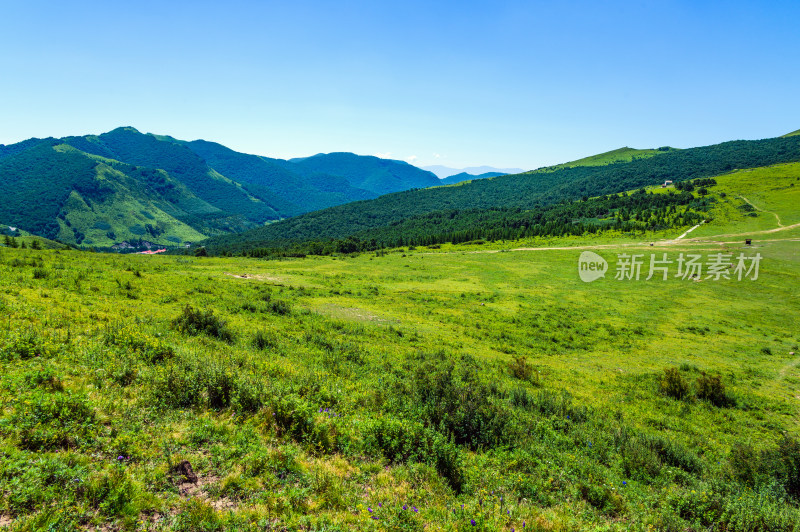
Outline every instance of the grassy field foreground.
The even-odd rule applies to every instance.
[[[650,243],[663,235],[599,239],[595,251],[609,264],[605,276],[587,284],[578,276],[578,261],[588,242],[577,238],[543,242],[511,242],[276,261],[170,256],[110,255],[64,250],[0,249],[0,527],[16,530],[130,529],[177,530],[797,530],[800,519],[800,329],[800,257],[794,196],[797,167],[786,165],[718,177],[712,219],[682,240]],[[697,254],[703,273],[677,276],[679,264]],[[658,269],[649,280],[651,256],[669,269],[666,281]],[[640,275],[619,268],[638,254]],[[732,231],[776,231],[753,234],[751,247]],[[574,249],[517,250],[559,244],[583,245]],[[736,270],[760,255],[759,270]],[[717,276],[708,267],[714,262],[728,262]]]

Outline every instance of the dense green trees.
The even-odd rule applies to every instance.
[[[513,208],[536,210],[562,202],[617,193],[671,180],[676,183],[692,179],[707,179],[738,168],[751,168],[786,162],[800,161],[800,139],[795,137],[753,141],[734,141],[712,146],[665,152],[649,158],[603,166],[542,169],[526,173],[479,180],[452,187],[439,187],[389,194],[373,200],[356,202],[302,215],[241,234],[214,238],[207,245],[211,248],[241,251],[256,248],[286,248],[293,243],[315,240],[341,239],[367,231],[403,222],[414,217],[441,211],[462,211],[472,209]]]

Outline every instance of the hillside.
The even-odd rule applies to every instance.
[[[582,248],[569,248],[572,238],[555,238],[547,247],[527,248],[528,241],[415,250],[406,247],[382,252],[271,261],[243,258],[117,255],[0,247],[0,463],[0,525],[15,530],[129,529],[174,530],[422,530],[797,531],[800,520],[800,422],[798,336],[800,274],[798,193],[800,162],[720,174],[708,191],[712,221],[679,240],[676,231],[653,247],[630,237],[587,239]],[[759,275],[676,276],[678,258],[698,254],[705,264],[717,253],[761,259]],[[615,279],[615,267],[628,255],[672,260],[668,276]],[[591,249],[610,264],[606,277],[583,283],[577,271],[581,251]],[[685,194],[655,187],[625,198],[660,202]]]
[[[783,137],[787,137],[796,136],[800,135],[800,130],[796,130],[796,131],[789,133],[783,136]]]
[[[328,154],[318,154],[311,157],[292,159],[288,161],[294,165],[292,169],[306,176],[318,174],[328,174],[344,176],[352,187],[369,191],[377,195],[381,195],[411,188],[424,188],[438,185],[439,181],[434,174],[420,169],[405,162],[379,158],[371,156],[360,156],[350,153],[332,153]]]
[[[716,176],[737,168],[751,168],[780,163],[800,161],[800,136],[752,141],[734,141],[711,146],[665,152],[655,156],[600,166],[578,166],[552,169],[548,168],[516,175],[509,175],[467,182],[458,186],[442,187],[391,194],[373,200],[357,202],[307,214],[240,234],[209,239],[207,249],[238,252],[249,249],[287,246],[295,242],[343,238],[372,229],[399,223],[404,219],[439,211],[471,209],[485,209],[494,207],[532,209],[591,196],[600,196],[662,183],[667,180],[677,181]]]
[[[520,168],[498,168],[485,165],[472,167],[456,168],[440,165],[431,165],[427,166],[421,167],[424,170],[432,172],[441,179],[443,179],[459,173],[465,173],[473,175],[478,175],[487,173],[510,174],[522,173],[524,170]]]
[[[675,150],[674,148],[666,147],[655,149],[637,149],[626,147],[625,147],[569,162],[549,167],[549,169],[555,169],[579,166],[600,166],[622,162],[629,162],[636,159],[640,159],[671,152]]]
[[[0,185],[9,193],[0,207],[0,218],[42,237],[58,239],[68,244],[108,248],[122,242],[145,241],[164,246],[175,246],[200,241],[209,236],[241,231],[283,218],[353,201],[376,198],[380,193],[439,184],[433,175],[402,162],[345,154],[329,154],[293,162],[239,153],[219,144],[202,140],[187,142],[164,135],[143,134],[127,126],[103,134],[59,139],[32,139],[8,146],[0,146]]]
[[[476,179],[482,179],[504,175],[506,175],[505,173],[495,172],[488,172],[476,175],[464,172],[456,174],[440,179],[440,185],[447,185],[456,184],[464,181],[468,181]]]

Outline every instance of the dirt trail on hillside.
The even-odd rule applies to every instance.
[[[749,199],[745,197],[740,195],[739,197],[755,209],[761,212],[766,212],[764,213],[772,214],[776,219],[779,227],[783,227],[783,225],[778,214],[774,212],[764,210],[752,203]]]

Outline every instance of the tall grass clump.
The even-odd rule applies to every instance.
[[[235,339],[235,333],[228,327],[227,322],[214,315],[213,310],[205,310],[195,309],[187,304],[180,315],[171,322],[174,329],[182,333],[192,335],[204,334],[232,344]]]
[[[672,367],[674,368],[666,368],[661,378],[659,389],[662,394],[669,397],[680,400],[687,398],[690,394],[690,388],[689,384],[681,374],[678,368]]]

